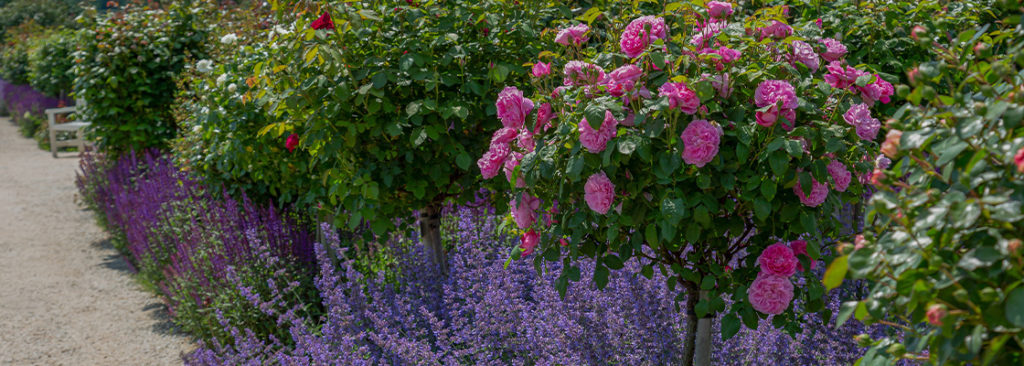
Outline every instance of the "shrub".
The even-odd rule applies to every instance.
[[[498,93],[497,83],[525,81],[523,63],[530,62],[541,49],[546,19],[558,9],[544,1],[466,1],[427,2],[380,0],[331,5],[285,2],[277,7],[284,23],[275,28],[269,60],[254,65],[254,86],[241,97],[265,108],[274,119],[259,132],[276,137],[276,147],[295,148],[308,162],[297,166],[324,188],[297,192],[305,202],[321,202],[341,212],[334,220],[340,226],[354,228],[365,222],[373,228],[365,234],[394,232],[392,220],[418,210],[432,248],[432,260],[442,266],[445,262],[436,224],[442,203],[468,201],[479,188],[480,180],[472,171],[472,154],[488,143],[484,131],[495,127],[494,109],[486,106]]]
[[[29,80],[29,48],[27,43],[23,42],[19,42],[12,45],[0,49],[0,78],[16,85],[28,84]]]
[[[867,295],[843,304],[839,322],[853,316],[867,323],[899,324],[904,336],[882,335],[863,339],[871,347],[860,362],[867,364],[882,364],[905,358],[925,360],[931,364],[1011,365],[1024,363],[1024,287],[1020,286],[1024,268],[1024,250],[1020,249],[1024,231],[1024,129],[1020,128],[1024,109],[1024,32],[1017,12],[998,22],[962,32],[944,42],[931,44],[933,59],[910,71],[915,88],[908,98],[914,104],[904,106],[895,116],[881,149],[892,161],[891,166],[875,170],[871,179],[880,190],[871,197],[867,229],[862,237],[829,267],[834,278],[868,279],[873,283]]]
[[[176,167],[169,158],[150,152],[140,156],[132,152],[113,162],[105,162],[90,154],[82,160],[82,172],[77,182],[84,201],[101,216],[101,221],[119,237],[115,245],[129,256],[143,283],[166,298],[175,323],[200,339],[230,341],[232,335],[221,332],[215,312],[228,317],[236,324],[242,324],[264,338],[272,335],[284,340],[288,334],[273,321],[273,308],[256,308],[247,304],[258,296],[285,297],[292,302],[313,305],[299,309],[299,313],[312,321],[318,318],[318,299],[312,289],[312,238],[293,217],[272,207],[262,208],[256,206],[243,195],[240,204],[230,197],[200,183]],[[287,290],[271,292],[268,279],[278,280]]]
[[[38,41],[38,47],[31,53],[29,62],[30,68],[28,77],[31,85],[37,90],[48,96],[57,98],[64,97],[70,93],[74,77],[72,72],[73,62],[72,54],[76,46],[76,40],[74,34],[69,31],[59,31],[53,33],[49,36]]]
[[[534,72],[532,95],[507,86],[495,103],[504,128],[494,132],[490,147],[477,162],[485,179],[504,174],[512,217],[525,238],[513,254],[514,259],[536,254],[533,261],[539,269],[545,261],[560,261],[566,267],[556,284],[561,291],[582,275],[574,261],[584,257],[596,259],[595,282],[599,288],[628,258],[641,257],[644,274],[660,272],[670,278],[670,289],[685,301],[687,315],[704,323],[723,311],[723,336],[729,338],[744,325],[757,328],[758,320],[771,317],[773,325],[797,333],[802,315],[824,310],[824,288],[812,271],[827,240],[846,235],[835,214],[846,204],[858,202],[863,191],[856,178],[869,172],[880,122],[871,116],[871,106],[889,103],[894,87],[877,75],[846,64],[834,41],[823,38],[814,24],[788,24],[783,6],[758,10],[749,19],[728,20],[731,10],[714,17],[701,5],[676,3],[656,10],[621,14],[624,20],[594,22],[578,43],[569,41],[541,59],[555,72]],[[707,364],[707,354],[694,355],[695,349],[708,350],[709,325],[698,335],[696,322],[689,322],[685,364]],[[805,300],[804,308],[790,307],[793,298]]]
[[[204,58],[203,44],[207,37],[209,24],[200,21],[204,7],[192,7],[200,4],[190,1],[174,2],[167,10],[130,6],[106,16],[98,16],[94,13],[85,18],[83,29],[78,34],[79,50],[74,54],[76,78],[73,87],[77,96],[86,100],[83,118],[92,122],[90,130],[101,150],[117,155],[135,149],[139,150],[152,147],[166,147],[169,140],[176,136],[177,127],[172,112],[177,89],[176,78],[189,60]]]

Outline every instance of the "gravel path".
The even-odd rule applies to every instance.
[[[106,240],[107,236],[95,223],[92,213],[77,206],[74,179],[79,160],[71,153],[62,153],[58,159],[37,148],[34,141],[20,136],[15,125],[5,118],[0,118],[0,365],[181,365],[180,355],[192,349],[190,340],[178,332],[169,320],[162,303],[135,283],[121,257]]]

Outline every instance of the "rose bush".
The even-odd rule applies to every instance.
[[[512,166],[505,190],[512,196],[540,203],[534,214],[552,216],[552,221],[515,221],[520,230],[539,233],[537,245],[513,251],[513,259],[535,253],[534,264],[542,271],[544,260],[563,262],[556,286],[564,294],[570,280],[579,280],[580,270],[574,263],[582,257],[595,258],[594,281],[601,288],[611,271],[622,267],[623,261],[635,256],[643,257],[643,273],[661,272],[685,302],[688,318],[706,320],[723,311],[723,337],[735,335],[742,323],[755,329],[759,319],[773,314],[773,324],[796,333],[801,313],[822,311],[823,286],[807,269],[823,257],[822,244],[843,234],[835,214],[846,204],[858,201],[864,189],[851,181],[851,174],[866,175],[871,171],[878,145],[875,138],[880,126],[861,94],[869,88],[882,105],[893,87],[876,73],[847,64],[837,50],[838,41],[824,41],[817,25],[789,24],[783,7],[761,9],[744,19],[730,18],[720,3],[709,9],[690,3],[672,3],[660,8],[589,24],[590,41],[551,49],[550,67],[564,73],[540,74],[525,93],[516,86],[507,87],[495,104],[505,129],[499,130],[478,163],[486,179],[497,165]],[[694,358],[697,322],[688,322],[687,363]],[[812,68],[822,53],[833,59],[828,68]],[[802,298],[807,306],[799,309],[790,306],[793,298]],[[852,109],[857,119],[848,123],[842,116]],[[517,218],[524,215],[521,207],[514,212]]]
[[[908,104],[895,113],[881,151],[893,160],[888,169],[877,169],[870,178],[879,190],[870,199],[864,236],[842,248],[846,254],[834,260],[824,278],[832,287],[844,278],[872,280],[870,292],[842,305],[837,322],[853,317],[867,324],[882,323],[902,328],[901,335],[861,336],[862,345],[870,347],[860,364],[883,365],[902,359],[924,360],[930,364],[1015,365],[1024,363],[1024,250],[1020,249],[1024,231],[1024,133],[1021,123],[1024,111],[1024,35],[1019,16],[997,11],[1000,22],[965,31],[932,44],[930,54],[934,59],[915,68],[915,88]],[[935,93],[934,99],[920,96]]]

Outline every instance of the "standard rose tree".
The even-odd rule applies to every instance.
[[[790,25],[781,8],[761,9],[748,19],[731,19],[731,4],[711,1],[706,9],[678,2],[661,15],[636,14],[619,23],[603,21],[582,26],[569,21],[557,34],[558,47],[542,54],[545,64],[534,68],[532,90],[523,85],[508,86],[494,104],[502,124],[477,163],[484,178],[505,179],[514,223],[524,236],[513,258],[533,257],[539,270],[545,260],[564,262],[556,287],[564,294],[570,280],[579,279],[578,257],[595,257],[594,280],[603,287],[610,270],[622,268],[625,260],[638,256],[646,276],[657,270],[667,275],[690,319],[686,358],[705,365],[709,346],[710,318],[723,311],[722,336],[731,337],[744,324],[755,329],[760,319],[770,317],[774,325],[796,332],[803,313],[821,311],[824,288],[812,273],[825,241],[843,237],[834,215],[845,205],[857,201],[864,190],[852,175],[868,177],[874,167],[880,123],[871,116],[871,104],[888,102],[893,87],[873,74],[845,64],[843,44],[820,36],[817,26]],[[802,301],[800,309],[792,306],[796,298]]]

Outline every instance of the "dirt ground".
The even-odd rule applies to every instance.
[[[181,364],[181,354],[194,348],[190,339],[176,330],[160,300],[143,290],[133,279],[123,259],[110,245],[105,234],[96,224],[91,212],[85,210],[76,203],[75,173],[78,166],[77,153],[63,153],[55,160],[49,152],[38,149],[34,141],[20,136],[15,125],[5,118],[0,118],[0,365],[166,365]]]

